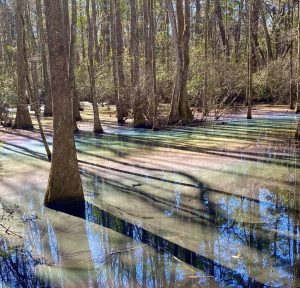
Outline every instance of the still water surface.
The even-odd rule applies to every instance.
[[[273,113],[271,121],[265,117],[250,121],[238,120],[225,124],[201,127],[179,128],[175,130],[155,132],[122,128],[107,128],[107,134],[98,138],[84,133],[77,136],[76,143],[86,199],[85,211],[74,211],[68,214],[47,209],[42,206],[49,168],[41,143],[31,139],[22,138],[12,141],[6,141],[0,151],[1,176],[0,189],[1,208],[6,218],[5,227],[11,227],[7,232],[19,235],[2,236],[0,243],[0,287],[300,287],[300,186],[299,151],[293,141],[295,117]],[[18,246],[12,250],[8,244],[14,241]],[[10,207],[14,207],[12,217],[8,217]]]

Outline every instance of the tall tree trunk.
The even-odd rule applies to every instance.
[[[105,60],[109,63],[107,64],[110,65],[110,45],[111,47],[110,40],[110,27],[109,17],[110,19],[109,10],[109,0],[104,0],[103,3],[103,8],[104,20],[103,18],[102,23],[101,27],[102,27],[101,31],[103,42],[103,46],[102,44],[103,50],[102,55],[103,53],[103,59],[107,59]]]
[[[76,50],[77,28],[77,5],[76,0],[72,0],[71,2],[72,6],[71,13],[72,13],[71,20],[70,41],[69,62],[69,72],[70,90],[71,96],[73,100],[73,111],[74,121],[79,121],[81,120],[81,116],[79,111],[80,107],[80,104],[78,95],[76,87],[75,76],[75,70],[76,54]]]
[[[98,62],[100,62],[100,49],[98,41],[98,37],[97,20],[97,11],[96,2],[95,0],[91,0],[92,11],[92,15],[93,33],[95,35],[93,35],[95,51],[95,60]]]
[[[39,112],[40,107],[38,97],[38,86],[37,67],[36,62],[31,63],[32,72],[33,90],[31,90],[30,85],[30,83],[28,83],[28,90],[32,91],[31,99],[32,99],[31,105],[32,105],[37,121],[39,128],[42,140],[47,156],[48,159],[51,163],[52,154],[47,141],[42,124]]]
[[[298,13],[297,18],[298,24],[297,42],[298,40],[297,47],[297,97],[295,111],[296,113],[300,113],[300,102],[299,104],[300,98],[300,4],[298,0]]]
[[[35,114],[39,128],[39,129],[48,159],[50,162],[52,156],[44,131],[41,121],[39,111],[40,107],[39,103],[38,88],[38,80],[36,60],[31,61],[31,66],[32,84],[31,86],[29,66],[27,54],[26,43],[25,39],[28,38],[30,39],[29,44],[31,47],[31,51],[32,59],[37,55],[37,49],[35,40],[31,23],[30,22],[29,7],[27,6],[25,11],[26,21],[27,30],[29,35],[26,35],[25,23],[22,22],[23,37],[23,48],[24,46],[23,54],[25,66],[26,79],[27,89],[30,101],[31,108],[32,108]]]
[[[82,59],[83,60],[85,60],[86,56],[85,43],[85,30],[83,20],[83,7],[82,7],[83,5],[82,0],[80,0],[80,10],[79,8],[80,13],[79,17],[80,27],[81,43]]]
[[[103,133],[103,131],[100,120],[99,115],[98,105],[97,103],[95,87],[95,81],[94,58],[94,50],[93,43],[94,45],[93,32],[93,24],[90,17],[90,0],[86,0],[86,10],[88,29],[88,55],[89,63],[88,68],[89,72],[90,84],[91,97],[92,101],[94,118],[94,127],[93,132],[96,133]]]
[[[281,41],[280,36],[282,23],[281,10],[281,0],[278,0],[278,8],[276,12],[276,14],[274,18],[275,36],[275,48],[276,58],[277,60],[280,56],[281,52]]]
[[[210,0],[205,0],[205,29],[204,50],[205,56],[204,54],[205,62],[204,81],[204,86],[203,105],[203,116],[207,116],[208,114],[208,69],[207,65],[208,55],[208,46],[209,26],[209,20]]]
[[[252,32],[251,39],[252,39],[251,46],[253,51],[252,52],[252,68],[255,72],[259,65],[258,52],[260,52],[261,57],[263,61],[261,62],[264,62],[265,58],[264,54],[262,50],[259,45],[258,39],[258,35],[259,15],[258,11],[260,3],[258,2],[261,0],[249,0],[251,3],[251,34]]]
[[[184,125],[191,123],[193,119],[193,115],[188,103],[187,98],[187,92],[186,87],[187,81],[187,77],[189,65],[189,48],[190,26],[190,5],[189,0],[184,0],[185,8],[183,10],[183,2],[180,0],[176,0],[176,11],[177,17],[175,17],[173,6],[171,0],[166,0],[167,7],[169,15],[172,30],[173,38],[173,42],[175,50],[176,62],[176,76],[175,83],[172,96],[171,107],[169,118],[169,123],[170,125],[178,123],[180,120]]]
[[[145,127],[146,121],[144,114],[144,102],[141,94],[139,82],[139,57],[140,59],[139,50],[138,34],[137,25],[137,17],[136,0],[130,0],[131,20],[131,37],[130,41],[131,61],[131,76],[132,74],[131,81],[132,86],[133,104],[133,113],[134,121],[133,123],[134,127]]]
[[[293,1],[289,1],[289,31],[291,35],[290,36],[290,45],[289,58],[290,66],[289,64],[290,72],[290,93],[289,106],[290,110],[294,110],[295,109],[294,104],[294,95],[293,82],[294,84],[293,77],[293,37],[292,33],[293,25]]]
[[[111,32],[110,35],[111,42],[112,62],[112,70],[114,89],[114,102],[117,103],[118,95],[118,85],[116,61],[116,53],[115,28],[115,13],[114,0],[110,0],[110,28]]]
[[[62,5],[60,0],[45,0],[45,4],[46,24],[48,36],[49,58],[51,74],[51,82],[53,102],[53,152],[50,172],[47,190],[44,202],[45,206],[63,210],[74,209],[74,206],[84,208],[84,197],[76,153],[73,131],[73,115],[72,98],[70,97],[69,80],[67,66],[68,62],[67,57],[67,53],[64,42],[64,35]]]
[[[149,14],[149,25],[150,23],[149,30],[150,48],[151,70],[151,79],[152,77],[151,84],[151,96],[150,94],[151,99],[152,121],[152,127],[153,131],[158,130],[159,126],[157,117],[158,111],[157,95],[156,82],[156,55],[155,50],[156,52],[155,45],[155,27],[154,4],[154,0],[149,0],[149,9],[150,7]]]
[[[223,23],[222,9],[221,7],[220,0],[215,0],[215,11],[217,18],[218,23],[222,41],[227,61],[229,61],[230,53],[229,45],[226,30]]]
[[[155,97],[156,93],[155,76],[155,67],[154,44],[154,23],[153,16],[154,18],[153,11],[153,5],[152,0],[144,0],[143,3],[144,25],[144,29],[143,33],[144,39],[144,47],[145,69],[145,86],[144,90],[145,96],[145,101],[148,97],[149,108],[149,112],[148,114],[151,119],[152,117],[152,126],[155,131],[158,127],[157,126],[157,118],[156,101]]]
[[[201,14],[201,7],[200,0],[195,0],[195,11],[196,9],[195,14],[195,34],[197,38],[198,38],[201,32],[201,27],[200,29],[201,20],[200,22],[201,17],[200,12]]]
[[[238,63],[240,58],[239,51],[240,47],[241,29],[242,16],[243,4],[243,0],[239,2],[238,19],[238,20],[235,26],[234,30],[235,48],[234,46],[235,52],[235,62]]]
[[[24,31],[22,27],[23,16],[22,14],[25,9],[23,0],[17,0],[16,4],[15,19],[16,23],[17,40],[16,38],[17,44],[17,93],[18,99],[16,117],[12,128],[19,129],[25,129],[29,130],[34,128],[33,127],[28,107],[28,101],[26,98],[26,70],[23,52],[24,52]]]
[[[126,99],[127,94],[126,96],[125,77],[123,63],[124,46],[123,43],[123,32],[121,16],[120,4],[120,0],[114,0],[115,16],[115,33],[116,53],[117,75],[118,91],[117,114],[117,120],[119,124],[124,124],[125,119],[128,115],[128,108],[126,102],[130,99]]]
[[[68,64],[68,70],[69,68],[69,62],[70,44],[70,27],[69,10],[69,0],[61,0],[62,2],[63,15],[64,25],[63,24],[64,30],[64,40],[67,54]]]
[[[46,51],[46,44],[45,46],[46,40],[44,27],[43,20],[43,16],[42,9],[41,0],[36,0],[37,22],[38,26],[39,38],[40,50],[42,62],[43,80],[44,87],[45,105],[44,112],[44,116],[52,116],[52,99],[50,82],[48,70],[48,67]]]
[[[252,73],[253,61],[253,54],[254,54],[252,42],[253,41],[252,36],[253,36],[252,29],[252,20],[251,22],[252,16],[252,0],[248,0],[248,90],[247,109],[247,119],[252,119],[252,110],[251,112],[252,106],[252,95],[253,91],[252,84]]]
[[[260,13],[263,26],[265,37],[267,49],[267,60],[268,62],[273,59],[273,55],[272,48],[271,40],[268,29],[266,20],[265,11],[263,7],[263,1],[261,0],[259,0],[259,11]]]

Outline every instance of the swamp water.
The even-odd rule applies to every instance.
[[[155,132],[125,128],[107,128],[104,136],[96,137],[83,133],[75,137],[86,200],[85,212],[74,211],[71,215],[44,208],[42,204],[49,170],[42,144],[36,140],[20,137],[5,141],[0,150],[0,215],[2,219],[0,249],[0,287],[300,287],[300,180],[299,153],[293,142],[296,119],[291,116],[276,113],[271,115],[272,119],[261,117],[252,121],[238,120],[214,126],[194,127]]]

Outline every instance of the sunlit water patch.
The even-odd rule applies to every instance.
[[[0,282],[3,286],[22,287],[193,287],[265,287],[298,287],[300,280],[299,153],[293,142],[295,118],[285,115],[273,115],[272,120],[264,118],[249,121],[237,120],[224,124],[201,127],[181,127],[171,131],[136,130],[127,128],[112,129],[104,136],[96,137],[83,133],[75,137],[86,200],[85,212],[66,214],[44,208],[42,204],[48,176],[49,166],[41,143],[31,139],[3,143],[0,153],[3,174],[0,184],[0,198],[21,210],[14,217],[22,231],[12,226],[10,230],[23,234],[16,247],[10,244],[5,236],[1,242],[0,253],[1,269]]]

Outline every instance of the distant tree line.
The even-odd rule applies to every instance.
[[[81,120],[80,109],[80,100],[89,100],[94,106],[94,133],[103,133],[98,108],[98,103],[116,104],[116,121],[122,125],[128,118],[133,118],[133,126],[158,128],[163,115],[167,116],[170,126],[177,123],[190,124],[195,117],[212,115],[218,118],[224,107],[231,107],[237,104],[248,104],[248,118],[251,118],[251,107],[253,102],[267,102],[289,104],[290,108],[299,112],[299,64],[300,60],[299,21],[299,1],[229,0],[175,0],[156,1],[152,0],[60,0],[60,5],[63,15],[64,42],[66,47],[69,85],[73,102],[74,131],[77,121]],[[49,36],[46,30],[45,7],[42,0],[0,0],[0,98],[2,110],[5,102],[17,106],[17,115],[13,126],[25,129],[33,127],[25,104],[32,104],[34,110],[38,110],[41,103],[45,105],[44,116],[52,116],[52,100],[48,48]],[[12,90],[18,91],[15,98]],[[17,83],[16,87],[11,83]]]

